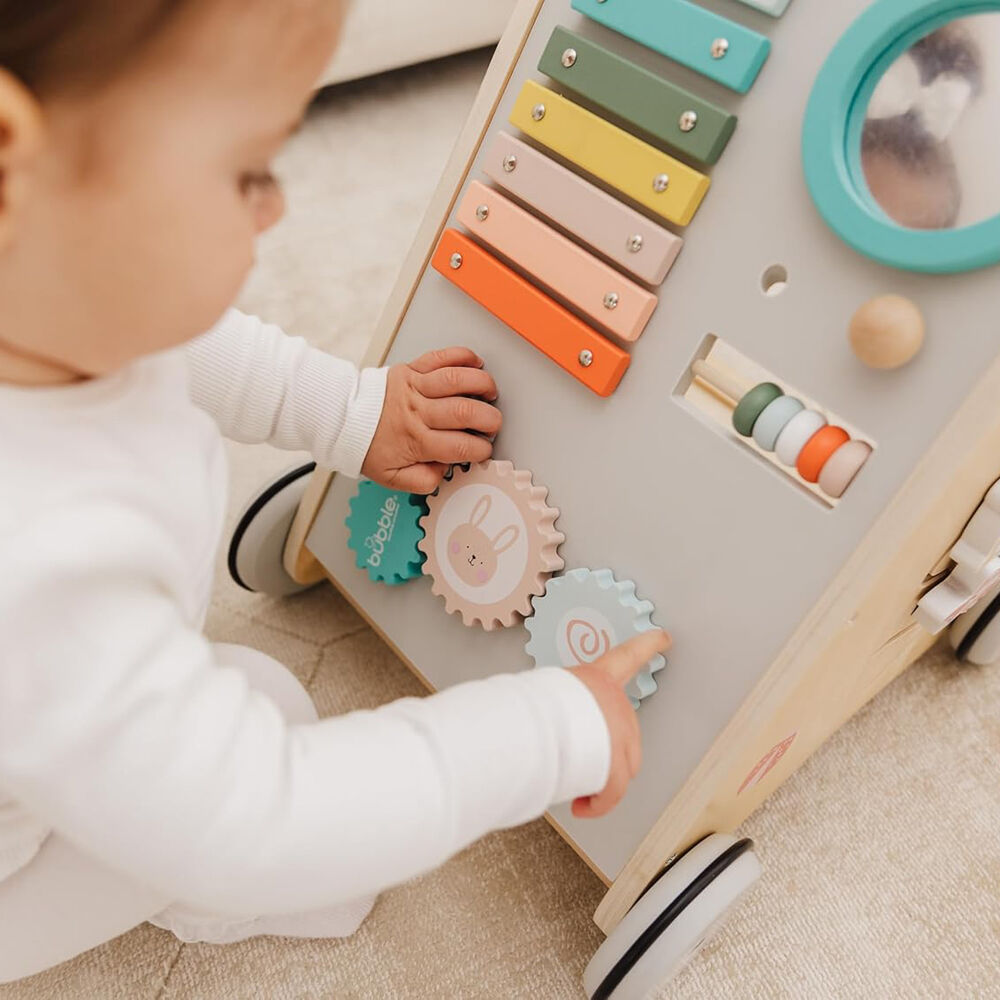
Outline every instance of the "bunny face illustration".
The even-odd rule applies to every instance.
[[[488,584],[496,575],[499,556],[510,549],[520,537],[520,528],[512,524],[505,527],[492,539],[481,528],[494,502],[489,494],[481,497],[476,504],[469,521],[455,528],[448,540],[447,548],[449,561],[453,570],[462,581],[471,586],[479,587]]]
[[[480,625],[486,631],[514,625],[532,613],[532,596],[542,593],[547,577],[565,565],[556,551],[564,536],[553,528],[558,511],[545,503],[546,489],[534,485],[529,473],[516,469],[511,462],[491,461],[456,469],[428,501],[428,513],[420,522],[425,534],[417,548],[427,556],[422,572],[432,580],[432,593],[445,599],[447,612],[461,614],[464,625]]]

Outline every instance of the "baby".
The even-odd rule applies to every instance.
[[[501,421],[494,382],[472,351],[450,348],[386,370],[361,371],[228,307],[252,265],[254,238],[282,216],[282,197],[268,165],[300,118],[340,31],[340,4],[329,0],[0,0],[0,879],[0,983],[34,974],[149,920],[187,940],[227,942],[262,934],[329,937],[353,933],[380,890],[429,870],[486,832],[530,820],[556,802],[572,800],[577,817],[603,816],[619,801],[640,765],[639,727],[623,687],[669,639],[655,631],[575,671],[552,667],[463,685],[438,695],[319,722],[307,693],[283,665],[250,648],[212,644],[201,634],[226,505],[222,436],[311,451],[318,462],[398,488],[431,493],[451,464],[489,459]]]

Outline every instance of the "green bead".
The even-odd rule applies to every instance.
[[[746,438],[752,436],[754,426],[762,411],[775,400],[784,394],[781,388],[773,383],[761,383],[754,387],[740,400],[733,413],[733,424],[738,433]]]

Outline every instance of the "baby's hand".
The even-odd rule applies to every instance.
[[[592,664],[573,668],[572,672],[590,689],[604,714],[611,736],[612,760],[608,783],[598,795],[576,799],[572,805],[572,814],[579,818],[597,818],[611,811],[623,797],[631,781],[638,773],[641,762],[641,741],[637,716],[625,692],[625,686],[656,654],[665,652],[671,645],[670,635],[662,631],[653,629],[614,649]]]
[[[483,370],[483,361],[470,350],[463,348],[450,348],[426,354],[410,365],[397,365],[389,370],[385,403],[382,416],[362,470],[365,476],[390,488],[421,494],[434,493],[450,465],[481,462],[490,458],[493,450],[491,442],[471,430],[494,438],[503,423],[500,411],[491,405],[498,397],[497,388],[491,376]]]

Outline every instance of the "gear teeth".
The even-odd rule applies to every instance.
[[[349,513],[345,523],[350,535],[348,545],[356,555],[355,563],[358,568],[366,571],[371,580],[393,586],[398,586],[421,576],[423,563],[420,546],[424,534],[420,524],[426,505],[423,497],[384,487],[369,480],[361,480],[355,495],[349,500]],[[386,507],[390,500],[396,505],[395,513],[390,513]],[[372,546],[377,542],[379,546],[377,550]],[[377,551],[377,561],[372,555]]]
[[[561,662],[563,656],[570,655],[555,636],[571,610],[590,607],[606,619],[614,634],[616,644],[655,627],[651,617],[655,609],[650,602],[637,597],[635,583],[629,580],[618,581],[610,569],[592,571],[586,568],[576,568],[548,581],[544,594],[533,601],[534,616],[524,623],[530,636],[525,649],[538,666],[557,664],[571,667],[588,660],[577,653],[572,663]],[[627,693],[634,706],[657,691],[658,685],[653,675],[665,666],[666,660],[659,655],[628,684]]]
[[[419,521],[425,535],[417,547],[427,557],[421,571],[432,578],[432,594],[444,599],[447,614],[460,614],[466,626],[478,625],[486,631],[510,627],[533,613],[532,598],[544,594],[546,580],[565,565],[557,550],[566,537],[554,528],[559,512],[546,504],[548,489],[533,484],[530,471],[516,469],[512,462],[495,460],[463,468],[453,468],[451,476],[428,501],[428,513]],[[454,572],[450,567],[441,565],[436,556],[434,538],[439,517],[451,496],[466,485],[485,485],[501,491],[518,507],[529,541],[527,566],[519,584],[506,596],[487,606],[480,606],[461,596],[447,579]]]

